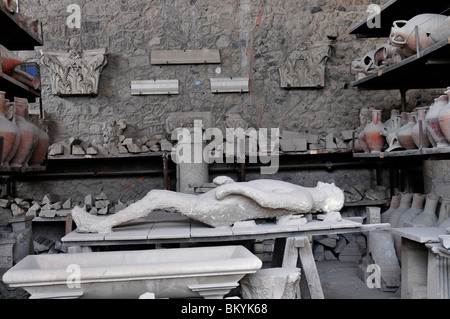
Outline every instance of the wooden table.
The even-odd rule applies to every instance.
[[[296,267],[299,261],[308,283],[309,295],[314,299],[323,299],[323,294],[308,236],[346,233],[365,232],[390,228],[390,224],[372,224],[368,225],[344,219],[338,222],[325,222],[317,220],[313,220],[301,226],[282,226],[272,222],[258,222],[254,227],[226,227],[214,228],[198,222],[170,213],[153,213],[148,217],[123,226],[114,228],[112,232],[107,234],[79,233],[74,230],[61,239],[63,244],[69,251],[80,252],[89,252],[95,247],[120,247],[131,245],[209,243],[224,243],[234,241],[242,241],[262,239],[275,239],[275,249],[272,262],[272,267]]]

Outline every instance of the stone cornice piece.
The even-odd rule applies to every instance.
[[[178,64],[216,64],[221,62],[220,56],[220,52],[217,50],[153,50],[151,53],[151,64],[155,65]]]
[[[41,50],[42,59],[41,57],[42,64],[46,66],[50,71],[52,90],[52,94],[60,96],[95,95],[98,93],[98,89],[99,79],[101,72],[107,63],[107,48],[100,49],[79,51],[75,50],[64,51],[48,50]]]

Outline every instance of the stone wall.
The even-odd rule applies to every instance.
[[[396,91],[359,91],[348,86],[354,79],[350,71],[351,61],[386,41],[386,39],[358,39],[348,33],[352,26],[368,15],[366,11],[369,4],[382,2],[374,0],[266,0],[192,0],[186,1],[105,0],[21,0],[21,11],[43,22],[44,49],[59,50],[108,48],[108,63],[101,74],[99,92],[97,97],[59,97],[52,95],[48,70],[41,66],[43,106],[52,142],[68,142],[69,138],[75,136],[89,142],[102,139],[104,123],[124,119],[128,125],[125,134],[129,137],[151,136],[165,132],[165,121],[171,112],[190,111],[209,111],[214,114],[219,128],[223,129],[226,115],[237,112],[253,128],[279,128],[326,136],[330,131],[339,134],[345,130],[360,129],[364,124],[360,118],[368,114],[367,109],[376,108],[384,110],[384,119],[388,118],[392,108],[400,109],[400,94]],[[314,44],[325,40],[330,41],[332,49],[325,71],[325,87],[321,89],[283,89],[280,85],[279,68],[293,51],[309,44]],[[150,52],[158,49],[219,49],[222,63],[218,65],[179,65],[157,66],[150,64]],[[178,79],[180,83],[180,94],[171,96],[131,96],[130,84],[132,80]],[[250,92],[241,94],[212,94],[209,87],[210,77],[248,77],[250,81]],[[66,27],[67,7],[73,3],[80,5],[82,12],[82,30],[73,30]],[[429,102],[432,96],[427,93],[413,91],[408,97],[410,105],[414,106]],[[22,52],[28,60],[40,61],[40,47],[34,52]],[[17,191],[29,192],[31,188],[22,182]],[[302,182],[301,178],[294,178],[293,182]],[[126,184],[131,180],[124,180],[118,184]],[[366,174],[353,177],[363,179]]]
[[[350,27],[365,17],[367,7],[372,1],[275,0],[267,1],[243,0],[239,1],[205,0],[177,1],[112,0],[66,1],[22,1],[22,10],[43,22],[44,48],[55,50],[108,48],[108,64],[101,75],[99,96],[95,97],[57,97],[52,95],[48,71],[42,67],[43,100],[52,142],[66,141],[74,135],[89,141],[102,137],[102,125],[110,120],[126,119],[129,137],[163,133],[165,120],[171,112],[188,111],[210,111],[215,114],[218,127],[222,128],[227,113],[239,113],[253,127],[278,127],[316,134],[353,129],[360,126],[359,112],[362,107],[374,107],[389,110],[400,105],[399,92],[361,92],[347,86],[354,79],[350,72],[351,61],[363,52],[373,49],[376,45],[373,40],[359,40],[348,34]],[[281,89],[279,69],[291,52],[304,45],[315,43],[332,38],[332,52],[326,68],[325,89]],[[220,49],[222,63],[218,65],[156,66],[150,64],[150,52],[157,49]],[[131,80],[179,79],[181,90],[179,96],[130,96]],[[212,94],[209,89],[209,78],[218,77],[250,77],[251,89],[249,94]],[[78,3],[82,10],[82,30],[70,29],[66,26],[67,6],[72,3]],[[38,49],[28,58],[39,60]]]

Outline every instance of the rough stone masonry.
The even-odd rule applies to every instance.
[[[386,39],[358,39],[348,33],[351,27],[367,16],[367,7],[375,0],[266,0],[192,0],[188,1],[106,0],[77,0],[82,12],[81,29],[69,29],[66,24],[67,8],[74,1],[24,0],[20,2],[22,12],[43,22],[44,49],[59,50],[77,49],[82,50],[108,48],[108,64],[103,70],[100,78],[99,93],[96,97],[59,97],[52,94],[48,70],[42,67],[42,97],[51,143],[65,141],[74,136],[89,142],[103,139],[103,123],[126,120],[128,137],[135,138],[164,133],[165,121],[171,112],[212,112],[215,116],[218,128],[224,129],[227,114],[239,114],[252,128],[277,128],[324,136],[361,128],[360,114],[370,108],[382,109],[387,120],[391,109],[400,107],[400,94],[396,91],[359,91],[348,86],[354,79],[350,72],[351,63],[357,56],[374,48]],[[320,89],[287,89],[281,87],[279,69],[293,51],[322,41],[331,41],[331,51],[325,70],[325,86]],[[222,64],[180,65],[161,66],[150,64],[151,50],[219,49]],[[130,92],[131,80],[178,79],[180,83],[180,94],[172,96],[132,96]],[[211,94],[208,80],[213,77],[248,77],[250,81],[250,93]],[[419,104],[431,95],[422,92],[409,95],[412,104]],[[33,52],[22,52],[23,57],[39,62],[39,47]],[[22,187],[29,191],[26,185],[20,184],[17,189],[19,193]]]

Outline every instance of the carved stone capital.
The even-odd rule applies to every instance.
[[[279,69],[281,80],[281,88],[321,88],[325,86],[325,67],[331,52],[331,48],[330,43],[322,42],[312,45],[299,47],[290,54],[283,65]]]
[[[75,50],[65,51],[41,50],[41,62],[49,69],[51,78],[52,94],[62,96],[85,95],[97,95],[98,91],[99,78],[102,70],[107,63],[107,49],[90,50],[80,51]]]

